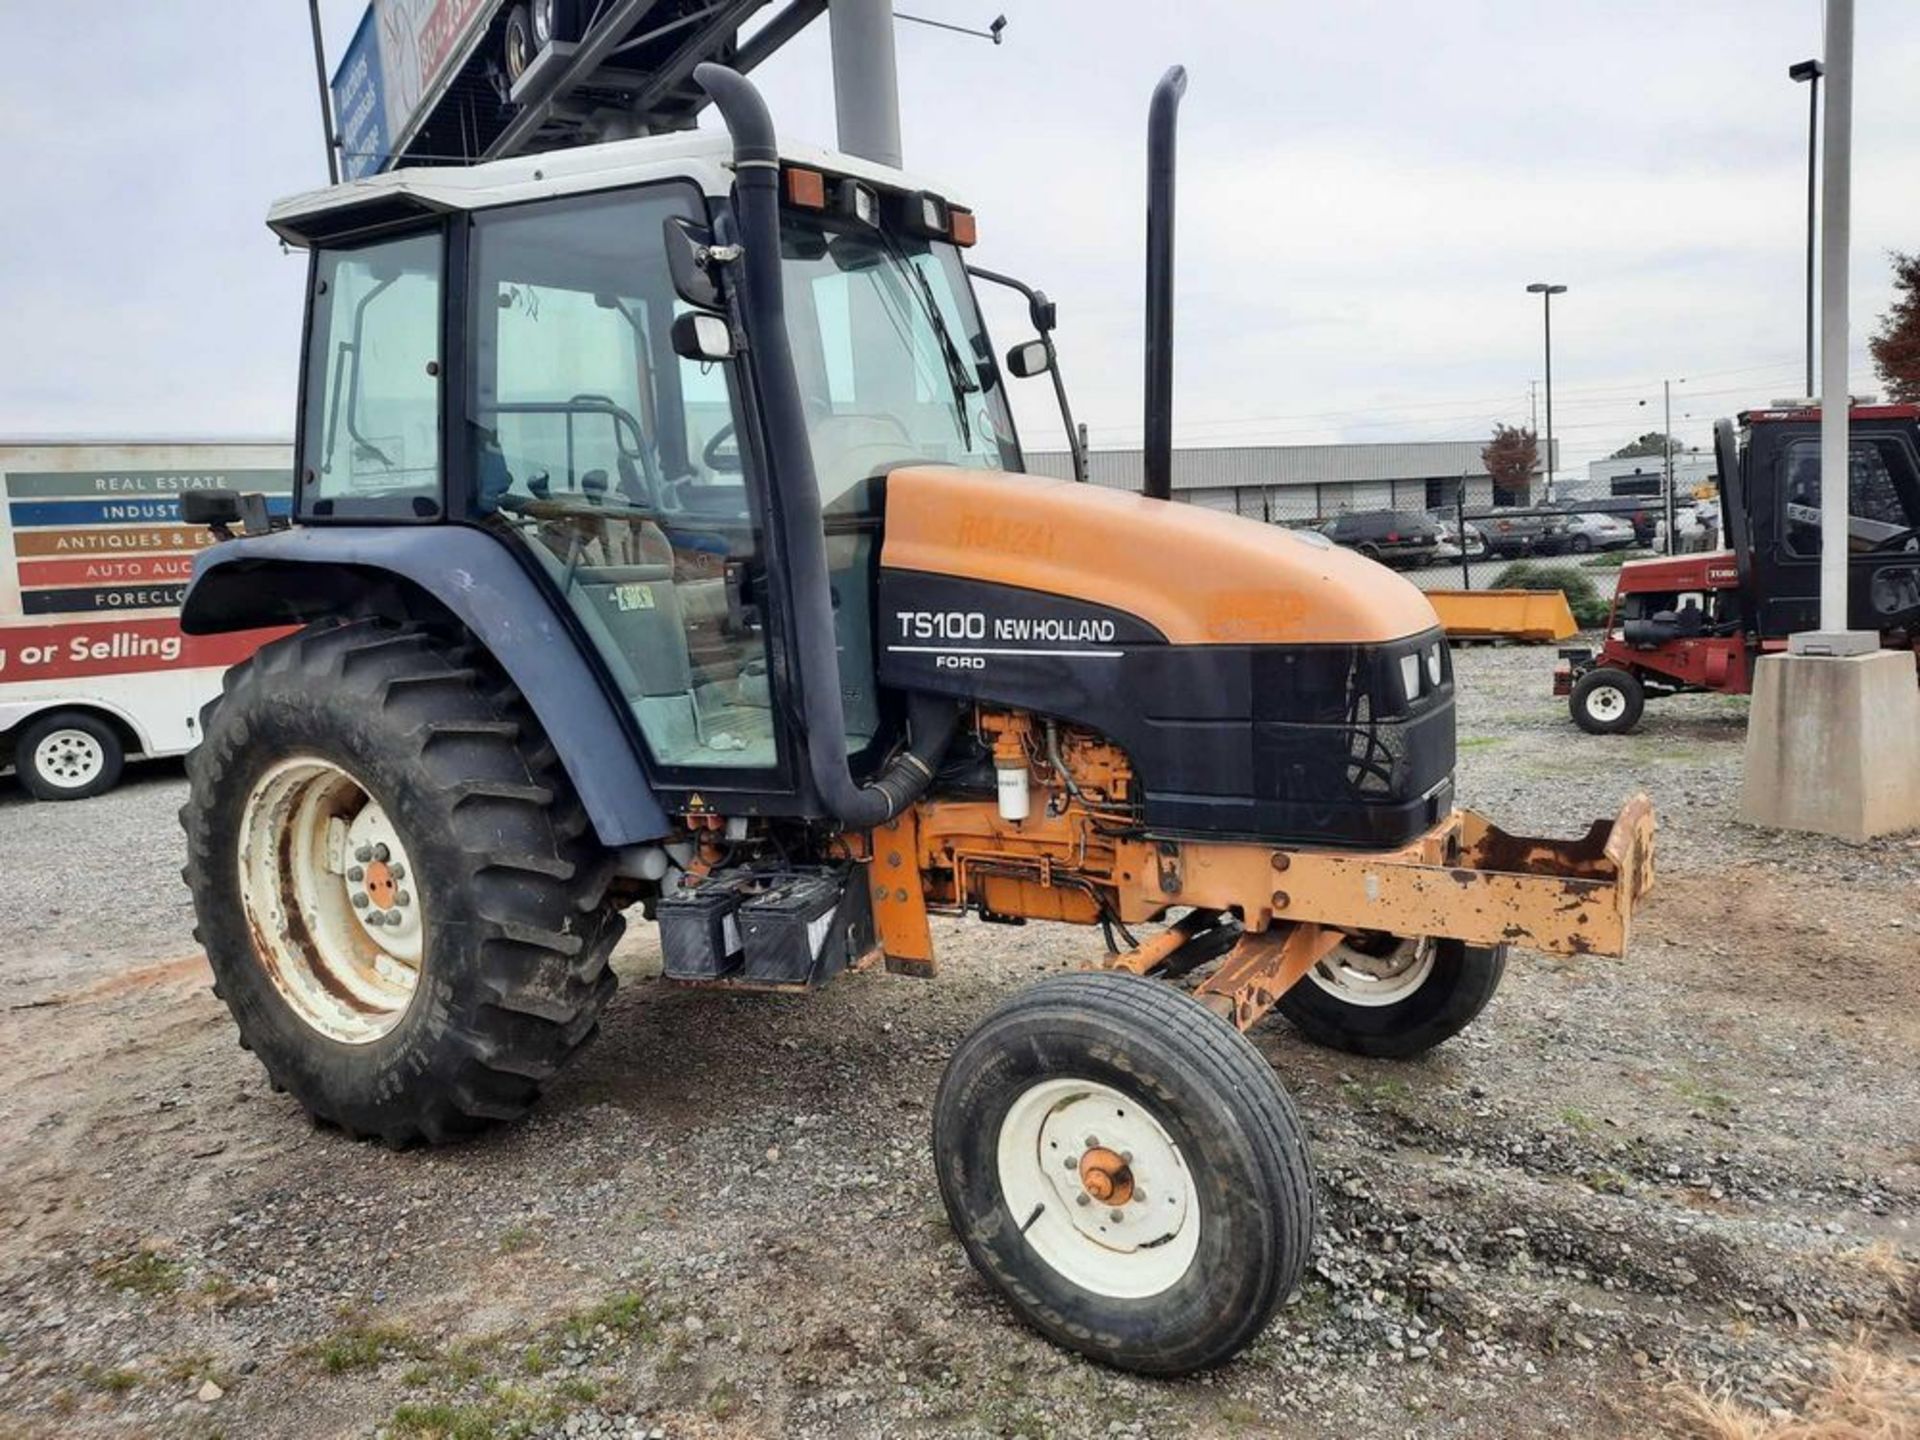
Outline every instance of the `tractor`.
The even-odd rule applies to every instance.
[[[1026,475],[1005,387],[1052,364],[1044,336],[996,359],[964,263],[979,220],[953,191],[854,157],[780,143],[761,96],[734,70],[702,65],[725,133],[674,133],[458,168],[404,169],[279,202],[268,224],[310,260],[292,519],[234,491],[189,495],[188,518],[213,528],[183,608],[189,633],[297,625],[230,673],[189,764],[186,879],[219,994],[273,1083],[340,1132],[399,1145],[452,1141],[521,1115],[593,1034],[616,981],[608,960],[630,910],[658,924],[663,984],[795,993],[854,969],[934,975],[933,915],[1098,927],[1105,950],[1008,998],[957,1047],[934,1098],[932,1168],[960,1243],[1013,1310],[1053,1340],[1117,1367],[1168,1376],[1220,1363],[1249,1343],[1304,1273],[1316,1200],[1304,1131],[1279,1079],[1245,1032],[1277,1007],[1312,1041],[1369,1056],[1416,1056],[1461,1031],[1490,1000],[1510,946],[1619,955],[1652,874],[1653,813],[1642,796],[1574,841],[1515,837],[1454,804],[1454,672],[1442,628],[1416,587],[1319,537],[1169,502],[1174,129],[1183,71],[1162,79],[1150,121],[1148,494]]]
[[[1627,562],[1621,570],[1601,647],[1563,649],[1555,669],[1554,694],[1567,697],[1573,722],[1591,734],[1625,733],[1638,725],[1647,699],[1683,693],[1749,694],[1757,659],[1785,648],[1790,635],[1817,625],[1821,528],[1818,406],[1790,403],[1748,412],[1716,426],[1716,450],[1730,550]],[[1920,405],[1856,404],[1849,412],[1848,608],[1851,628],[1878,633],[1888,648],[1920,650]]]

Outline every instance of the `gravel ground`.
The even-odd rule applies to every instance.
[[[933,982],[851,975],[804,1001],[668,989],[649,928],[638,925],[616,959],[623,984],[600,1038],[531,1120],[453,1150],[394,1154],[312,1128],[239,1048],[192,944],[178,865],[179,770],[147,768],[110,798],[75,806],[0,805],[0,1434],[359,1435],[1591,1436],[1679,1429],[1676,1386],[1791,1415],[1839,1345],[1871,1348],[1920,1394],[1912,1267],[1919,1250],[1920,843],[1894,840],[1856,848],[1734,824],[1745,704],[1716,697],[1655,701],[1637,737],[1584,737],[1547,692],[1551,650],[1461,651],[1461,797],[1514,829],[1570,834],[1644,785],[1661,810],[1660,878],[1626,962],[1515,954],[1497,1001],[1470,1031],[1417,1063],[1372,1062],[1310,1049],[1278,1020],[1255,1032],[1311,1126],[1325,1214],[1309,1280],[1245,1357],[1212,1375],[1170,1384],[1115,1375],[1055,1350],[1018,1325],[969,1269],[943,1218],[927,1160],[928,1109],[946,1054],[1003,993],[1092,956],[1098,941],[1076,929],[942,924],[943,975]]]

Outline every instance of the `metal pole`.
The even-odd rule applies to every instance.
[[[1849,443],[1848,328],[1851,135],[1853,94],[1854,0],[1827,0],[1825,58],[1827,73],[1822,247],[1821,540],[1820,630],[1834,635],[1848,629],[1847,584],[1848,569]]]
[[[309,0],[310,25],[329,179],[329,184],[336,185],[340,182],[339,160],[331,106],[331,96],[326,69],[325,50],[319,10],[319,0]]]
[[[1817,199],[1816,190],[1820,71],[1816,69],[1810,80],[1810,104],[1807,193],[1806,314],[1806,393],[1810,398],[1815,392],[1815,270]]]
[[[838,147],[843,151],[893,168],[901,165],[898,86],[891,0],[830,0],[829,9]]]
[[[1543,305],[1545,328],[1545,396],[1546,446],[1544,464],[1544,499],[1550,502],[1553,497],[1554,454],[1553,449],[1552,371],[1551,350],[1551,306],[1552,290],[1543,290]]]
[[[1471,571],[1466,548],[1465,525],[1465,497],[1467,485],[1467,471],[1463,469],[1456,495],[1456,541],[1460,550],[1460,559],[1463,589],[1470,590],[1472,586]]]
[[[1156,85],[1150,105],[1147,165],[1143,494],[1152,498],[1171,499],[1172,410],[1177,111],[1188,81],[1184,67],[1171,66]]]
[[[1671,427],[1671,380],[1663,380],[1664,427],[1663,432],[1663,449],[1665,473],[1664,498],[1666,553],[1670,555],[1676,553],[1676,515]]]

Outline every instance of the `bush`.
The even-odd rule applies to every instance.
[[[1605,624],[1612,598],[1596,586],[1592,577],[1573,564],[1555,564],[1521,560],[1507,564],[1494,578],[1491,589],[1561,590],[1565,595],[1573,615],[1582,628],[1592,628]]]

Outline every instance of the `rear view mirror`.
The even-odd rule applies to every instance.
[[[714,241],[710,232],[683,217],[670,216],[663,223],[663,240],[671,278],[676,294],[689,304],[707,310],[720,309],[723,302],[718,282],[708,265],[707,251]]]
[[[671,328],[671,341],[674,352],[683,359],[704,362],[715,362],[730,359],[734,352],[730,328],[725,317],[708,312],[690,311],[677,316]]]
[[[1052,360],[1050,347],[1045,340],[1034,340],[1011,347],[1007,355],[1006,368],[1017,378],[1030,378],[1047,372],[1051,367]]]
[[[181,491],[179,497],[179,514],[185,524],[196,527],[230,526],[239,523],[242,517],[241,498],[238,491],[230,488],[196,488]]]

